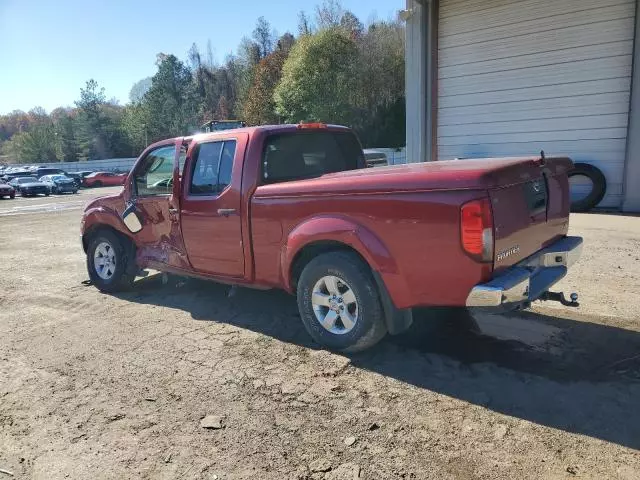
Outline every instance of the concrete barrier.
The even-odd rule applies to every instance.
[[[114,171],[127,172],[131,170],[137,158],[114,158],[112,159],[107,159],[86,161],[74,162],[55,162],[39,164],[34,165],[38,167],[45,167],[58,168],[68,172],[87,171],[106,171],[110,172]],[[24,165],[25,167],[30,165]]]
[[[127,172],[131,170],[137,158],[113,158],[111,159],[94,160],[77,162],[54,162],[41,164],[37,164],[38,167],[45,167],[58,168],[70,172],[84,171],[88,170],[95,171],[114,171]],[[404,147],[400,149],[394,148],[378,148],[364,149],[365,153],[371,153],[369,154],[380,153],[386,155],[388,165],[393,165],[406,163],[406,150]]]

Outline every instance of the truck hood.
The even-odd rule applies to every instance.
[[[465,190],[500,188],[525,182],[539,178],[542,165],[549,169],[552,175],[562,174],[572,168],[572,161],[567,157],[548,158],[546,163],[538,157],[521,157],[519,158],[496,158],[453,160],[419,163],[357,170],[324,175],[317,178],[260,186],[256,192],[256,196],[261,197],[309,195],[329,195],[353,193],[376,193],[406,191]]]

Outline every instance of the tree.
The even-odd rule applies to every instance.
[[[17,133],[24,131],[28,131],[31,125],[31,120],[28,114],[20,110],[14,110],[8,114],[0,117],[0,140],[8,140]]]
[[[53,126],[50,122],[40,124],[35,126],[28,132],[20,132],[13,136],[5,148],[9,155],[20,163],[56,162],[58,159],[56,153],[56,140]]]
[[[359,111],[358,118],[354,125],[360,136],[363,143],[368,146],[403,146],[405,133],[404,104],[404,26],[398,22],[378,22],[370,25],[364,33],[357,38],[358,52],[358,60],[356,68],[357,88],[357,98],[355,102]]]
[[[285,52],[288,54],[292,47],[295,42],[295,37],[291,33],[287,32],[279,38],[277,42],[277,50]]]
[[[196,92],[193,86],[191,72],[184,64],[173,55],[160,54],[158,58],[159,62],[158,71],[152,78],[152,83],[151,87],[145,96],[146,124],[149,140],[157,140],[171,136],[185,135],[194,130],[197,110]]]
[[[137,155],[147,146],[149,138],[147,125],[149,121],[148,109],[144,102],[129,105],[124,108],[121,124],[122,129],[132,150],[132,155]]]
[[[344,14],[344,10],[339,0],[323,0],[321,5],[316,6],[316,22],[319,29],[331,29],[340,26],[340,21]]]
[[[308,35],[312,33],[311,23],[307,15],[304,11],[300,11],[298,15],[298,32],[299,36]]]
[[[107,158],[111,156],[111,151],[107,131],[109,127],[106,123],[107,122],[102,113],[101,107],[106,103],[105,89],[104,91],[93,78],[86,82],[85,88],[81,88],[80,95],[80,100],[76,101],[75,103],[79,110],[78,123],[78,135],[80,156],[85,159],[98,158]]]
[[[253,83],[244,106],[244,120],[250,125],[274,124],[279,122],[279,118],[275,110],[274,91],[281,78],[283,66],[287,57],[287,52],[282,50],[278,50],[261,61],[256,70]]]
[[[260,59],[264,58],[272,52],[273,50],[275,34],[270,25],[262,15],[257,21],[255,29],[253,30],[252,37],[259,48],[259,57]]]
[[[236,99],[234,107],[236,112],[243,112],[245,102],[252,84],[256,68],[260,60],[260,48],[257,43],[246,37],[244,37],[241,41],[238,51],[238,55],[234,58],[234,64],[232,67],[234,71],[234,76],[236,92]]]
[[[228,102],[225,96],[223,94],[219,99],[218,106],[216,111],[216,115],[217,119],[226,120],[224,119],[229,119],[229,107]]]
[[[151,86],[151,77],[147,77],[140,80],[133,85],[130,91],[129,96],[129,100],[133,103],[140,102],[144,96]]]
[[[121,127],[124,108],[114,102],[107,102],[104,88],[101,88],[95,80],[91,79],[86,84],[85,88],[81,89],[80,98],[76,103],[78,111],[75,123],[75,136],[77,143],[75,150],[81,159],[97,159],[121,156],[130,156],[132,149],[126,134]]]
[[[73,110],[65,108],[57,108],[51,112],[50,117],[54,125],[56,140],[56,146],[57,156],[60,161],[69,162],[78,161],[78,156],[76,136],[75,113]]]
[[[353,13],[349,11],[345,11],[340,20],[340,28],[352,38],[359,38],[363,34],[364,28],[363,24],[360,21]]]
[[[338,29],[329,29],[310,36],[304,36],[297,41],[283,66],[282,79],[276,88],[274,94],[276,112],[288,122],[309,121],[336,122],[350,125],[354,118],[353,95],[357,85],[354,69],[357,59],[358,52],[355,42]]]

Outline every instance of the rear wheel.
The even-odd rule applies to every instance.
[[[298,306],[304,326],[313,339],[320,344],[330,349],[348,352],[357,352],[371,347],[381,340],[387,332],[378,290],[369,268],[357,255],[347,252],[333,252],[321,255],[312,260],[303,270],[298,283],[297,294]]]
[[[135,275],[129,273],[129,262],[134,260],[129,257],[129,252],[124,240],[112,232],[108,231],[101,231],[91,238],[87,252],[87,267],[89,276],[92,282],[100,291],[107,292],[114,292],[129,289],[133,283]]]

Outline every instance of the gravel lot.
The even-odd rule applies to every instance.
[[[211,283],[171,278],[166,285],[158,274],[139,280],[133,291],[116,296],[104,295],[83,283],[87,278],[79,237],[80,210],[89,197],[117,189],[85,190],[75,196],[0,201],[0,469],[12,472],[16,478],[60,479],[189,478],[216,479],[350,479],[603,478],[639,479],[640,470],[640,218],[610,215],[574,215],[571,233],[583,235],[587,243],[581,262],[562,283],[563,290],[580,292],[581,307],[573,310],[551,304],[537,305],[532,313],[482,321],[482,337],[450,327],[429,335],[419,321],[409,334],[387,340],[370,352],[347,357],[322,351],[309,340],[298,318],[294,299],[282,293],[239,290]]]

